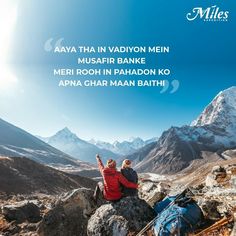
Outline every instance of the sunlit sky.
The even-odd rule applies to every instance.
[[[7,64],[7,61],[8,51],[10,47],[10,43],[12,39],[12,36],[16,22],[17,16],[17,4],[13,2],[3,0],[1,3],[0,7],[0,30],[1,28],[0,37],[0,66],[1,70],[0,83],[0,92],[3,93],[5,89],[6,90],[11,89],[17,82],[17,78],[11,73],[10,69]]]
[[[36,135],[49,136],[66,126],[76,133],[82,138],[87,140],[92,138],[109,141],[128,139],[132,136],[139,136],[145,139],[160,135],[165,130],[172,126],[178,126],[191,123],[218,92],[235,84],[236,60],[236,30],[235,23],[236,4],[232,1],[197,1],[198,5],[206,7],[215,3],[222,8],[230,11],[229,22],[204,22],[198,21],[188,22],[185,17],[187,12],[197,5],[195,0],[177,2],[157,0],[146,1],[124,0],[113,2],[108,0],[94,1],[90,0],[52,1],[38,1],[26,0],[22,1],[6,0],[0,0],[0,118],[1,118]],[[53,68],[62,65],[66,67],[72,66],[75,61],[71,56],[60,57],[44,50],[44,44],[50,38],[56,39],[64,38],[65,44],[96,45],[166,45],[171,47],[171,53],[161,57],[160,63],[171,68],[173,72],[173,79],[180,80],[180,88],[175,94],[165,93],[160,95],[160,88],[62,88],[57,86],[58,80],[53,77],[51,72]]]

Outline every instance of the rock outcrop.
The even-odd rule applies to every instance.
[[[167,195],[169,191],[170,187],[167,183],[157,182],[159,183],[155,182],[148,180],[150,181],[141,182],[140,185],[139,190],[139,194],[140,198],[145,200],[151,207],[153,207],[155,203],[160,201],[164,199]]]
[[[46,214],[40,224],[37,231],[40,236],[79,236],[86,235],[88,218],[92,214],[95,209],[95,205],[93,199],[92,200],[93,192],[91,189],[81,188],[68,193],[57,202],[55,207]]]
[[[226,162],[222,162],[216,163],[216,166],[211,165],[205,170],[197,171],[178,179],[178,175],[167,178],[149,173],[144,174],[140,176],[139,189],[139,197],[127,197],[112,203],[99,200],[97,206],[93,199],[93,190],[86,188],[80,188],[59,196],[57,195],[45,195],[41,194],[33,195],[8,195],[0,194],[0,205],[2,209],[0,216],[0,235],[7,236],[13,235],[30,236],[128,236],[135,235],[153,219],[156,215],[151,206],[157,201],[161,201],[164,196],[169,195],[175,195],[179,193],[188,186],[194,194],[194,199],[198,204],[202,210],[205,218],[204,224],[198,230],[202,232],[201,236],[224,235],[230,235],[230,233],[235,231],[233,217],[236,211],[236,192],[235,187],[236,167],[234,159]],[[215,182],[211,185],[206,185],[206,180],[210,175]],[[202,181],[196,181],[197,185],[186,183],[192,183],[191,176]],[[152,235],[152,228],[150,228],[150,236]],[[40,216],[43,216],[39,223]],[[206,229],[209,233],[205,234]]]
[[[0,157],[0,179],[1,187],[0,191],[9,194],[30,194],[34,193],[53,194],[60,194],[77,188],[84,187],[95,188],[96,182],[88,178],[70,174],[54,169],[48,166],[43,165],[24,157]]]
[[[214,187],[224,187],[222,186],[229,187],[234,187],[236,182],[235,180],[236,178],[236,165],[228,165],[224,166],[217,166],[213,167],[211,173],[210,173],[207,175],[205,183],[207,187],[213,188]]]
[[[140,231],[145,225],[155,217],[155,213],[153,209],[143,200],[142,200],[137,197],[126,197],[117,202],[103,205],[97,209],[95,213],[91,217],[88,222],[88,226],[87,231],[88,236],[125,236],[129,233],[136,233]]]
[[[5,217],[6,220],[10,222],[12,221],[16,221],[16,223],[21,223],[25,221],[27,221],[31,223],[35,223],[39,221],[40,221],[41,217],[40,216],[40,211],[38,206],[31,202],[22,201],[24,202],[19,202],[15,204],[10,205],[6,205],[3,207],[2,208],[2,213]]]

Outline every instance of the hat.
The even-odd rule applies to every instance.
[[[131,161],[129,159],[125,159],[122,163],[122,168],[127,168],[131,166]]]
[[[116,161],[112,160],[114,159],[111,159],[107,160],[107,167],[112,168],[116,168]]]

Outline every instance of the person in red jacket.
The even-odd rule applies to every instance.
[[[138,185],[135,183],[129,182],[121,173],[116,170],[116,163],[115,161],[111,159],[107,161],[107,164],[105,168],[99,156],[98,154],[96,157],[98,164],[99,169],[103,178],[103,183],[99,182],[96,188],[94,195],[96,201],[99,195],[99,192],[103,192],[103,196],[106,200],[110,201],[114,201],[118,200],[122,197],[121,188],[121,184],[127,187],[128,188],[132,188],[137,189]]]

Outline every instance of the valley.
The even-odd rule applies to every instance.
[[[191,235],[205,236],[222,235],[233,236],[235,231],[236,199],[236,143],[236,87],[232,87],[218,93],[198,117],[191,124],[180,127],[172,127],[162,133],[161,137],[144,140],[138,137],[123,141],[116,141],[111,143],[93,139],[87,141],[80,138],[66,127],[49,137],[37,137],[5,121],[0,119],[0,204],[2,210],[0,214],[0,229],[1,235],[44,236],[62,235],[67,236],[128,235],[135,235],[155,217],[154,207],[157,202],[161,202],[164,197],[176,195],[187,189],[203,214],[202,225],[197,227]],[[94,158],[97,153],[101,155],[104,162],[110,158],[115,159],[119,168],[124,158],[130,159],[139,176],[139,198],[133,197],[127,197],[114,204],[107,203],[101,198],[96,204],[93,199],[93,192],[97,182],[101,178]],[[143,235],[155,235],[154,228],[150,227]]]

